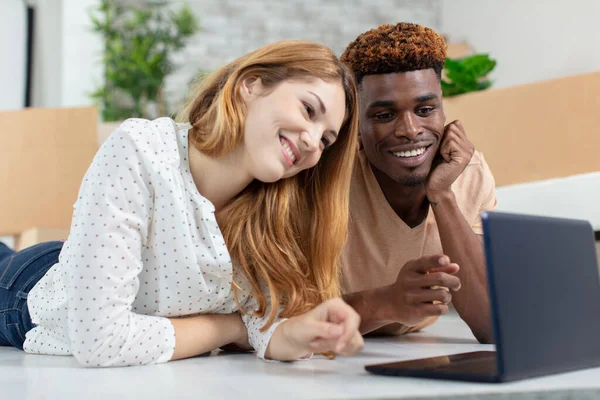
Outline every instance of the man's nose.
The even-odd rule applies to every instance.
[[[416,116],[411,114],[404,115],[395,132],[396,137],[405,137],[411,141],[415,139],[422,131],[421,127]]]

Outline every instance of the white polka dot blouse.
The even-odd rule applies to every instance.
[[[27,333],[24,348],[29,353],[60,355],[74,355],[83,366],[121,366],[160,363],[168,361],[172,356],[175,344],[174,328],[167,317],[235,312],[239,308],[233,298],[232,283],[233,278],[248,293],[250,289],[248,282],[234,268],[214,215],[214,206],[198,192],[189,169],[187,128],[168,118],[153,120],[131,119],[124,122],[100,148],[85,176],[75,205],[70,235],[62,250],[59,260],[32,289],[28,298],[29,309],[35,328]],[[280,319],[265,332],[259,332],[266,319],[244,316],[251,344],[261,359]],[[254,299],[240,293],[239,301],[247,311],[256,310]]]

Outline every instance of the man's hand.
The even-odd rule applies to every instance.
[[[392,317],[390,322],[397,322],[407,326],[415,326],[432,316],[438,316],[448,312],[448,305],[452,299],[451,291],[458,291],[461,285],[459,277],[454,276],[459,269],[458,265],[450,262],[449,257],[437,255],[424,257],[410,261],[403,266],[395,283],[387,287],[380,301],[386,303],[390,309]]]
[[[282,360],[291,360],[306,356],[312,353],[333,353],[341,355],[353,355],[363,348],[364,342],[359,330],[360,318],[356,311],[341,299],[337,298],[328,300],[309,311],[303,314],[284,321],[276,330],[267,349],[267,357]]]
[[[438,155],[437,155],[426,183],[427,198],[430,202],[434,202],[436,197],[450,191],[450,187],[467,166],[473,156],[475,149],[474,145],[468,140],[463,126],[460,121],[456,120],[446,126],[442,137]]]

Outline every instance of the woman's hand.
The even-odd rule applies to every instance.
[[[354,355],[364,347],[364,342],[359,330],[360,318],[356,311],[341,299],[337,298],[328,300],[306,313],[289,319],[281,323],[274,333],[266,353],[267,358],[282,360],[293,360],[308,356],[312,353],[332,353],[342,355]]]

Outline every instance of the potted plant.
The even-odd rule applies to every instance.
[[[490,87],[492,83],[486,76],[496,67],[496,61],[490,58],[488,54],[476,54],[474,55],[461,58],[447,58],[445,65],[444,72],[441,84],[444,97],[450,97],[470,92],[484,90]]]
[[[166,77],[174,71],[176,67],[171,59],[174,53],[181,50],[192,36],[199,30],[199,24],[195,16],[187,4],[174,12],[167,1],[144,1],[138,6],[125,5],[122,0],[100,0],[100,4],[91,14],[93,30],[102,36],[105,48],[102,61],[104,66],[104,83],[90,95],[98,103],[102,121],[118,121],[131,117],[152,118],[169,114],[168,105],[163,95],[162,86]]]

